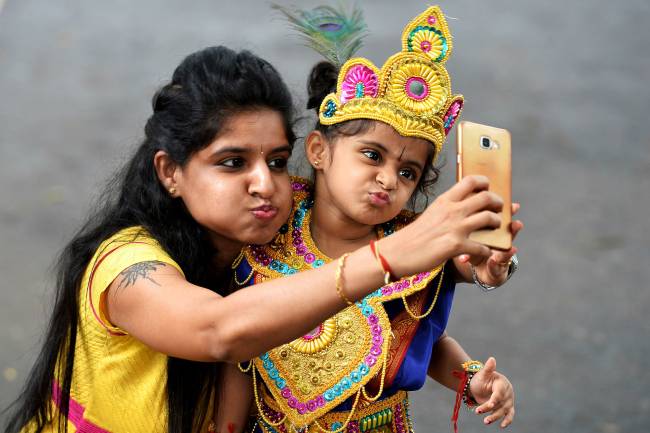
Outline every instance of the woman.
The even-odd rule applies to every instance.
[[[335,266],[329,264],[317,270],[230,294],[231,264],[244,244],[269,242],[289,215],[291,200],[290,182],[285,166],[295,139],[291,127],[292,102],[288,90],[272,65],[246,51],[237,53],[224,47],[211,47],[188,56],[176,69],[170,82],[156,94],[142,144],[105,193],[101,205],[66,247],[59,259],[55,301],[46,339],[5,431],[181,432],[206,431],[210,416],[222,402],[217,389],[221,364],[250,358],[303,334],[345,306],[335,289]],[[501,200],[487,192],[487,179],[471,177],[440,197],[415,223],[380,243],[397,276],[414,274],[463,253],[489,257],[490,249],[467,239],[470,232],[482,226],[497,226]],[[346,296],[355,301],[379,287],[384,276],[367,246],[350,254],[344,278],[351,284]],[[304,306],[290,314],[282,314],[294,304]]]

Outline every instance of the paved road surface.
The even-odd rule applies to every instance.
[[[648,360],[650,356],[650,217],[650,29],[650,4],[647,0],[518,2],[455,0],[442,3],[455,36],[455,51],[448,65],[455,89],[468,97],[464,118],[510,128],[514,138],[514,197],[523,203],[521,215],[527,226],[520,239],[522,269],[509,285],[487,296],[471,286],[459,287],[449,330],[478,359],[496,355],[499,368],[510,376],[517,388],[518,414],[512,432],[618,433],[647,431],[650,420]],[[80,222],[101,185],[140,138],[152,95],[186,54],[211,44],[251,49],[274,63],[303,102],[307,69],[319,58],[299,43],[263,1],[82,1],[0,0],[0,262],[0,407],[15,397],[27,374],[44,321],[52,280],[47,267]],[[364,1],[371,36],[361,53],[381,64],[399,45],[400,28],[425,6],[426,2]],[[432,382],[413,398],[418,432],[448,432],[453,395]],[[465,412],[461,427],[467,433],[495,430]],[[448,163],[439,191],[451,182],[453,167]]]

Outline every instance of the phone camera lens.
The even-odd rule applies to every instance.
[[[481,137],[481,148],[486,149],[490,149],[491,147],[491,141],[489,137]]]

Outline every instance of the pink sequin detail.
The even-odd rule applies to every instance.
[[[447,111],[443,119],[443,123],[445,126],[445,134],[448,134],[452,128],[459,114],[462,107],[462,101],[458,100],[453,102]]]
[[[430,15],[427,20],[428,24],[433,25],[435,25],[437,21],[435,16],[431,15]]]
[[[304,261],[308,264],[310,264],[314,262],[315,260],[315,255],[312,253],[306,253],[304,257]]]
[[[426,40],[421,42],[420,47],[423,52],[429,52],[431,49],[431,45],[430,41],[426,41]]]
[[[310,332],[302,337],[304,340],[308,340],[309,341],[314,339],[318,337],[322,334],[324,328],[324,324],[320,324],[317,328],[314,329]]]
[[[282,397],[287,398],[291,397],[292,395],[292,393],[288,386],[282,389],[281,393]]]
[[[343,104],[349,100],[356,98],[357,84],[362,83],[364,90],[364,96],[376,97],[378,89],[378,79],[374,71],[368,67],[360,64],[350,68],[347,72],[341,86],[341,104]]]

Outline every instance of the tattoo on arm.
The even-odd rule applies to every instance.
[[[127,268],[120,273],[122,279],[117,289],[124,287],[125,288],[134,284],[140,278],[149,280],[155,284],[160,286],[160,284],[152,278],[150,277],[150,273],[156,270],[160,267],[167,265],[163,262],[153,260],[155,261],[148,261],[137,263]]]

